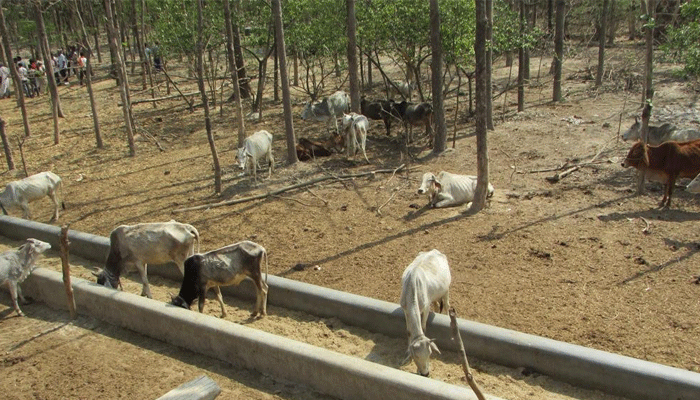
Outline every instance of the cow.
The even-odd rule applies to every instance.
[[[418,194],[427,194],[430,208],[440,208],[454,206],[468,203],[473,201],[477,183],[477,177],[470,175],[463,175],[453,174],[442,170],[437,176],[430,172],[423,173],[421,186],[418,190]],[[493,187],[489,182],[487,197],[491,197],[494,191]]]
[[[412,96],[413,91],[418,87],[415,82],[398,81],[394,83],[391,87],[391,92],[402,97],[402,98],[410,101]]]
[[[361,99],[361,114],[372,120],[383,120],[386,130],[386,135],[389,136],[390,134],[391,125],[394,119],[400,120],[400,117],[395,109],[395,103],[392,99],[386,100],[369,101],[363,96]]]
[[[690,192],[691,193],[700,193],[700,175],[697,175],[686,187],[686,191]]]
[[[221,307],[222,319],[227,315],[219,286],[237,285],[246,278],[253,280],[256,290],[256,306],[250,317],[263,316],[267,314],[266,309],[268,288],[267,281],[267,254],[265,248],[251,241],[242,241],[202,254],[197,254],[190,257],[185,261],[185,275],[178,296],[171,295],[171,304],[189,309],[197,297],[199,313],[203,312],[207,290],[213,287]],[[264,258],[266,268],[264,281],[262,278],[261,265]]]
[[[7,183],[5,190],[0,195],[0,205],[5,215],[9,215],[6,209],[22,208],[24,219],[31,219],[31,213],[28,204],[47,196],[51,199],[54,204],[54,212],[51,221],[56,221],[59,217],[59,207],[65,208],[65,204],[61,203],[57,192],[62,188],[62,181],[60,177],[53,172],[47,171],[32,175],[21,180],[14,181]]]
[[[306,161],[320,157],[330,156],[332,153],[331,147],[335,145],[333,141],[329,141],[325,143],[310,140],[306,138],[300,138],[298,142],[295,146],[297,157],[299,161]]]
[[[436,303],[439,307],[439,311],[449,310],[449,288],[451,281],[451,275],[446,256],[438,250],[434,249],[428,252],[420,252],[410,265],[404,270],[402,277],[402,289],[400,299],[400,305],[405,315],[408,335],[408,349],[406,358],[402,364],[408,363],[412,358],[416,366],[419,374],[428,377],[430,370],[430,357],[433,351],[441,354],[433,339],[426,338],[425,334],[428,316],[430,312],[431,304]]]
[[[195,253],[194,241],[197,241],[197,253],[199,249],[200,238],[197,229],[190,225],[172,221],[162,223],[142,223],[134,225],[120,225],[110,233],[110,248],[104,269],[92,274],[97,277],[97,283],[116,290],[120,285],[120,275],[127,271],[127,267],[134,266],[138,270],[143,285],[141,295],[152,298],[147,277],[147,264],[164,264],[173,261],[184,276],[184,263],[187,258]]]
[[[369,123],[366,116],[355,113],[351,113],[349,114],[344,114],[342,120],[342,126],[345,137],[345,145],[348,157],[352,155],[354,161],[354,159],[358,150],[357,147],[361,149],[364,157],[368,164],[370,163],[366,154],[366,146],[367,132],[369,127]]]
[[[348,112],[350,107],[350,99],[348,94],[343,91],[338,91],[326,98],[318,102],[307,102],[301,114],[301,118],[305,121],[309,120],[326,121],[327,125],[328,129],[332,120],[335,127],[335,132],[338,132],[337,118],[342,117],[344,113]]]
[[[700,139],[688,142],[665,142],[657,146],[644,145],[641,141],[636,142],[631,148],[622,164],[623,168],[633,167],[641,171],[645,171],[647,177],[651,180],[655,180],[664,183],[665,188],[663,197],[660,204],[661,209],[670,207],[672,194],[676,179],[681,178],[695,178],[700,172]]]
[[[258,161],[263,160],[267,161],[268,165],[268,180],[274,168],[274,159],[272,151],[272,147],[273,135],[264,129],[251,135],[245,139],[242,147],[237,150],[237,161],[240,168],[244,170],[244,173],[250,174],[251,167],[254,181],[257,181],[257,175]]]
[[[13,302],[14,309],[20,317],[25,315],[19,307],[17,299],[18,295],[23,304],[27,304],[27,300],[23,297],[20,285],[30,274],[35,267],[35,263],[40,255],[51,248],[51,244],[32,238],[28,238],[18,249],[6,251],[0,254],[0,285],[7,285]]]
[[[669,123],[665,123],[660,126],[648,126],[648,144],[653,145],[658,145],[664,142],[670,141],[685,142],[700,139],[700,131],[693,129],[679,129],[675,126]],[[635,117],[635,122],[629,129],[622,134],[622,139],[625,141],[636,140],[641,139],[641,124],[637,117]]]
[[[395,104],[396,113],[404,123],[404,129],[407,133],[407,142],[412,142],[412,126],[425,126],[425,130],[429,145],[432,145],[432,118],[433,112],[432,105],[427,102],[416,104],[405,101]]]

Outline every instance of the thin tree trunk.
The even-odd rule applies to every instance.
[[[519,63],[518,68],[518,86],[517,90],[518,102],[518,112],[524,111],[525,95],[524,87],[525,85],[525,55],[524,46],[522,42],[518,50]],[[521,40],[524,39],[525,33],[525,0],[520,0],[519,5],[519,25]]]
[[[606,34],[607,18],[607,14],[608,4],[609,0],[603,0],[600,21],[599,42],[598,63],[596,77],[596,87],[600,87],[602,85],[602,81],[604,69],[604,60],[605,52]]]
[[[346,0],[347,12],[347,29],[348,35],[347,52],[351,105],[350,110],[356,113],[360,113],[360,93],[358,73],[358,67],[357,44],[356,38],[357,24],[355,12],[355,0]]]
[[[494,130],[493,117],[492,71],[492,66],[493,52],[491,46],[486,46],[486,67],[485,71],[486,83],[486,122],[488,130]],[[493,40],[493,0],[486,0],[486,15],[487,19],[486,34],[486,39],[490,44]]]
[[[298,162],[296,151],[296,142],[293,124],[293,120],[291,104],[291,100],[286,62],[286,53],[282,17],[282,13],[281,0],[272,0],[272,10],[274,18],[275,31],[277,50],[279,61],[280,73],[282,84],[283,105],[284,111],[285,128],[287,143],[287,152],[288,164],[293,164]]]
[[[475,196],[471,206],[468,212],[475,213],[484,208],[486,201],[488,178],[488,158],[487,135],[487,98],[488,92],[486,87],[488,83],[486,72],[488,60],[486,45],[488,32],[487,0],[475,0],[476,16],[475,53],[476,81],[476,107],[475,126],[477,146],[477,184]]]
[[[15,90],[17,97],[17,103],[21,110],[25,133],[25,137],[29,137],[31,134],[30,129],[22,85],[17,69],[17,65],[12,61],[9,66],[14,84]],[[7,29],[4,13],[2,9],[2,4],[0,4],[0,35],[2,39],[6,53],[6,57],[9,61],[13,59],[11,51],[11,46]]]
[[[554,103],[562,100],[561,85],[562,75],[563,53],[564,31],[565,8],[566,4],[565,0],[556,0],[556,9],[555,46],[554,69],[553,98]]]
[[[238,147],[241,147],[245,138],[245,126],[243,117],[241,96],[238,73],[236,66],[235,53],[233,47],[234,38],[233,34],[232,17],[230,4],[229,0],[224,0],[224,8],[227,40],[226,45],[228,61],[231,72],[233,84],[235,104],[238,126]]]
[[[117,41],[118,35],[114,23],[115,22],[111,4],[112,0],[105,0],[105,9],[107,21],[107,25],[110,48],[115,59],[115,67],[119,82],[120,94],[122,102],[122,108],[129,149],[129,156],[136,156],[136,148],[134,138],[132,118],[130,110],[131,107],[128,92],[128,84],[126,72]]]
[[[54,75],[52,60],[51,56],[49,52],[49,48],[43,16],[39,3],[34,3],[34,9],[38,32],[41,52],[44,60],[47,82],[51,96],[51,100],[50,104],[52,112],[52,116],[54,124],[54,144],[59,144],[60,139],[59,130],[59,117],[64,117],[62,110]]]
[[[642,114],[642,140],[645,148],[648,142],[648,127],[652,109],[652,102],[654,94],[652,75],[653,71],[653,38],[654,34],[651,22],[656,16],[656,4],[655,0],[647,0],[646,6],[647,8],[645,13],[648,18],[645,25],[646,50],[645,65],[645,86],[643,92],[642,104],[644,108]],[[638,175],[637,190],[637,194],[644,194],[645,172],[642,170]]]
[[[207,136],[211,151],[214,166],[215,188],[215,193],[220,194],[222,189],[221,172],[218,156],[211,125],[209,106],[204,81],[203,52],[204,54],[203,35],[203,19],[202,4],[203,0],[197,0],[198,31],[197,40],[197,46],[196,50],[197,56],[196,66],[198,78],[198,84],[203,104],[205,119],[205,125]]]
[[[7,162],[8,170],[14,170],[15,168],[13,157],[10,145],[8,138],[6,134],[5,127],[6,125],[4,120],[0,116],[0,138],[2,141],[4,151]]]
[[[242,99],[250,98],[252,92],[249,81],[247,78],[247,74],[240,39],[239,25],[232,21],[233,25],[234,49],[236,63],[241,95]],[[234,10],[238,15],[240,12],[240,0],[235,0]]]
[[[433,153],[438,154],[444,152],[446,148],[447,133],[445,120],[442,71],[443,67],[443,63],[442,56],[443,52],[440,31],[440,12],[438,0],[430,0],[430,30],[432,57],[431,68],[432,74],[433,120],[435,125],[435,129],[433,143]]]
[[[87,92],[88,92],[93,120],[93,126],[95,133],[96,143],[96,147],[100,149],[104,148],[98,114],[97,106],[92,85],[92,49],[89,43],[87,34],[82,16],[76,5],[77,15],[79,20],[81,29],[81,36],[83,44],[86,49],[86,54],[85,56],[87,61],[85,66],[86,72],[85,76]]]

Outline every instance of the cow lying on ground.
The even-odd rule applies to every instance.
[[[28,204],[47,196],[54,202],[54,213],[51,220],[55,222],[59,217],[60,202],[57,192],[62,187],[62,179],[57,175],[48,171],[32,175],[24,179],[8,183],[5,190],[0,195],[0,206],[2,206],[3,213],[7,215],[7,209],[22,208],[24,219],[31,219],[31,215]]]
[[[421,376],[428,376],[430,371],[430,357],[433,351],[441,354],[433,339],[429,339],[424,334],[431,305],[437,302],[440,311],[450,309],[449,298],[449,288],[451,281],[451,275],[446,256],[437,250],[434,249],[428,252],[420,252],[411,264],[404,271],[402,277],[402,289],[400,299],[400,305],[405,315],[408,334],[408,350],[404,365],[413,359]]]
[[[453,174],[442,170],[436,177],[431,171],[423,174],[421,186],[418,190],[418,194],[427,194],[431,208],[440,208],[464,204],[473,201],[477,183],[477,177],[470,175],[463,175]],[[494,191],[493,187],[489,182],[487,197],[491,197]]]
[[[265,160],[268,164],[269,179],[274,168],[274,159],[272,151],[272,144],[273,138],[272,134],[265,130],[261,130],[251,135],[245,139],[242,147],[237,150],[237,161],[239,166],[246,174],[250,175],[251,168],[254,181],[257,181],[257,170],[259,160]]]
[[[658,145],[664,142],[670,141],[685,142],[700,139],[700,131],[692,129],[677,129],[677,127],[669,123],[665,123],[660,126],[649,126],[648,144],[653,145]],[[635,119],[635,123],[626,131],[622,135],[622,139],[626,141],[641,139],[641,123],[636,116]]]
[[[370,101],[362,97],[361,102],[361,114],[372,120],[383,120],[386,130],[386,135],[389,136],[392,122],[393,119],[400,120],[400,117],[394,108],[395,102],[392,100],[384,100]]]
[[[220,305],[223,319],[227,315],[219,286],[237,285],[246,278],[253,280],[256,290],[256,305],[251,317],[266,315],[266,309],[268,288],[267,281],[267,253],[263,247],[251,241],[244,241],[202,254],[197,254],[190,257],[185,261],[185,274],[178,296],[171,296],[171,304],[189,309],[195,299],[198,298],[199,313],[203,312],[207,290],[213,287]],[[264,258],[266,269],[265,281],[262,278],[261,266]]]
[[[320,157],[330,156],[332,153],[331,147],[335,144],[331,141],[324,143],[310,140],[306,138],[300,138],[295,146],[297,157],[299,161],[306,161]]]
[[[410,144],[413,140],[412,130],[413,126],[425,126],[425,133],[428,138],[429,147],[431,146],[433,141],[432,126],[432,116],[433,112],[432,105],[426,102],[418,104],[410,103],[406,101],[403,101],[394,105],[398,116],[399,115],[404,124],[404,129],[407,133],[407,140]]]
[[[35,263],[40,255],[51,248],[50,244],[33,238],[28,238],[25,243],[16,250],[12,250],[6,251],[0,254],[0,285],[7,285],[13,302],[14,309],[19,316],[25,316],[18,306],[17,297],[19,297],[24,305],[26,301],[22,294],[20,285],[29,275],[34,268]]]
[[[199,248],[199,233],[192,225],[180,223],[173,220],[164,223],[144,223],[133,225],[123,225],[116,228],[110,233],[110,248],[105,268],[93,274],[97,277],[97,283],[115,289],[119,287],[121,274],[126,272],[128,267],[133,266],[138,270],[143,284],[141,295],[152,298],[147,277],[147,264],[165,264],[173,261],[184,276],[184,261],[195,252],[194,243],[196,239]]]
[[[367,132],[369,127],[369,123],[366,116],[355,113],[351,113],[349,114],[344,114],[342,121],[342,126],[345,138],[345,143],[348,158],[352,155],[354,161],[359,147],[362,152],[364,157],[369,165],[369,161],[366,154],[366,146]]]
[[[301,114],[301,118],[305,121],[309,120],[324,121],[327,123],[327,127],[330,128],[331,120],[335,127],[335,132],[338,132],[338,127],[336,118],[342,117],[343,114],[349,111],[350,105],[350,99],[348,94],[343,91],[338,91],[326,98],[318,102],[307,102]]]
[[[640,140],[632,146],[622,164],[623,168],[632,167],[645,172],[648,179],[663,182],[665,187],[664,195],[660,204],[662,208],[670,207],[672,194],[676,179],[681,178],[695,178],[700,172],[700,139],[689,142],[666,142],[656,146],[645,146]]]

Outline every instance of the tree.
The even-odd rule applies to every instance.
[[[224,13],[227,39],[226,42],[226,46],[229,68],[231,72],[234,90],[235,106],[238,125],[238,147],[241,147],[245,138],[245,126],[242,109],[242,103],[236,59],[233,46],[234,42],[231,9],[229,0],[224,0]]]
[[[355,0],[346,0],[347,12],[347,31],[348,35],[347,52],[348,65],[350,89],[351,107],[350,106],[351,112],[360,113],[360,94],[358,70],[358,61],[356,39],[357,24],[355,12]]]
[[[600,19],[599,43],[598,62],[596,77],[596,82],[595,84],[597,88],[602,85],[602,80],[604,69],[604,60],[606,37],[607,13],[609,0],[603,0]]]
[[[9,67],[14,84],[15,90],[17,97],[17,103],[21,110],[26,138],[31,134],[26,107],[24,99],[24,95],[17,69],[17,65],[13,62],[9,62]],[[11,45],[9,41],[9,37],[3,9],[3,2],[0,0],[0,35],[2,39],[7,59],[12,61]]]
[[[475,213],[481,210],[485,205],[488,188],[488,157],[487,134],[487,90],[486,86],[488,82],[486,77],[487,59],[487,51],[486,46],[488,30],[487,4],[487,0],[475,0],[476,10],[476,31],[474,49],[476,61],[476,108],[475,127],[477,142],[477,185],[474,199],[468,212]]]
[[[203,62],[204,46],[203,42],[204,28],[202,6],[203,0],[197,0],[197,19],[198,23],[196,49],[196,66],[199,91],[202,99],[204,111],[206,132],[212,156],[214,167],[215,189],[215,193],[221,193],[222,188],[221,175],[221,168],[219,162],[216,146],[212,131],[208,99],[204,83],[204,71]]]
[[[432,58],[431,63],[433,103],[433,120],[435,124],[435,129],[433,145],[433,153],[438,154],[443,152],[446,147],[447,134],[445,120],[443,88],[443,74],[442,43],[440,33],[440,10],[438,0],[430,0],[430,22],[431,40]]]
[[[566,4],[565,0],[556,0],[555,32],[555,54],[553,62],[554,64],[553,101],[557,102],[562,100],[561,89],[563,54],[564,30],[565,10]]]
[[[99,121],[97,106],[92,85],[92,49],[89,43],[87,34],[81,13],[78,7],[76,0],[76,13],[80,23],[82,44],[86,50],[85,56],[87,61],[85,66],[86,70],[85,78],[86,82],[86,86],[90,102],[96,141],[96,147],[102,149],[104,146],[101,134],[101,129]],[[52,72],[49,76],[53,76]]]
[[[53,70],[52,60],[48,48],[49,47],[44,22],[43,15],[39,1],[34,4],[34,11],[38,32],[40,47],[45,66],[45,71],[47,78],[48,87],[51,94],[51,100],[50,104],[52,112],[52,116],[54,124],[54,144],[59,144],[59,117],[64,117],[60,105],[59,97]]]
[[[288,164],[295,164],[298,160],[296,150],[296,142],[293,125],[291,102],[291,98],[289,88],[289,83],[286,62],[286,52],[284,34],[282,19],[282,11],[281,0],[272,0],[272,11],[274,19],[277,54],[279,58],[279,65],[282,88],[285,128],[287,142]]]
[[[492,66],[493,52],[491,44],[493,41],[493,0],[486,0],[486,5],[485,3],[487,20],[486,31],[486,39],[487,43],[486,50],[486,63],[484,72],[486,80],[486,96],[484,100],[486,103],[486,122],[488,130],[494,130],[493,117],[492,70]]]

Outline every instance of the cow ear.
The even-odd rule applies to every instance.
[[[99,268],[97,272],[93,271],[91,271],[91,274],[96,277],[100,277],[102,274],[102,270],[100,269]]]
[[[441,185],[442,186],[440,182],[436,179],[433,180],[435,186],[437,187],[435,188],[441,189]]]
[[[430,348],[439,354],[441,354],[437,346],[434,342],[435,342],[435,339],[431,339],[430,342]]]

